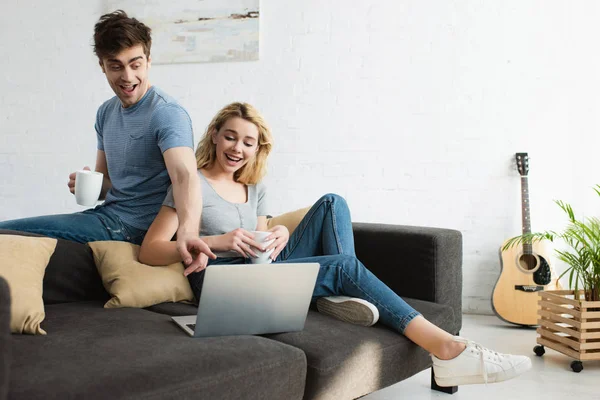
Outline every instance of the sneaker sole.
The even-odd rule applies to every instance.
[[[495,383],[505,381],[514,378],[531,369],[532,365],[531,360],[527,358],[527,360],[517,365],[513,369],[506,371],[502,371],[494,373],[488,374],[487,383]],[[446,387],[473,384],[480,384],[485,383],[483,375],[449,377],[439,377],[435,376],[435,367],[434,370],[434,375],[437,385],[441,387]]]
[[[379,317],[379,312],[375,306],[361,299],[349,298],[343,300],[326,298],[319,298],[316,303],[318,311],[321,313],[332,316],[340,320],[354,324],[368,327],[374,325],[377,321]]]

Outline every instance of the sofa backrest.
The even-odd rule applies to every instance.
[[[52,304],[94,300],[107,301],[110,297],[103,287],[101,279],[95,265],[92,252],[89,246],[66,240],[58,239],[57,245],[46,269],[43,282],[43,299],[45,304]],[[40,237],[36,234],[0,229],[0,234],[7,234]]]

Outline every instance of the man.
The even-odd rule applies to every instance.
[[[105,174],[100,198],[105,200],[104,204],[79,213],[45,216],[1,222],[0,228],[31,232],[85,243],[98,240],[119,240],[140,244],[147,230],[160,208],[170,184],[172,183],[178,215],[177,247],[190,272],[201,267],[200,252],[215,257],[198,235],[202,201],[193,148],[193,135],[190,117],[184,109],[165,93],[150,84],[148,77],[150,67],[151,29],[120,10],[102,16],[95,26],[94,47],[100,66],[116,96],[104,103],[98,110],[95,125],[98,146],[95,170]],[[68,184],[70,191],[74,193],[76,173],[71,173]]]

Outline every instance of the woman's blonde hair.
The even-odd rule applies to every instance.
[[[219,111],[208,126],[196,149],[196,160],[198,169],[209,167],[216,161],[216,146],[212,140],[212,134],[217,133],[226,122],[231,118],[238,117],[254,124],[258,129],[258,147],[254,156],[241,168],[235,172],[234,179],[238,182],[249,185],[257,184],[266,174],[267,167],[266,162],[268,156],[272,148],[272,136],[269,128],[265,121],[258,111],[251,104],[236,102],[226,106]]]

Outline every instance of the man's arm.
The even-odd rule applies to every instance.
[[[195,248],[194,243],[200,240],[199,236],[200,228],[200,218],[202,207],[202,199],[199,179],[197,173],[196,161],[193,150],[187,147],[174,147],[165,151],[163,155],[165,162],[173,187],[173,195],[176,207],[179,224],[177,231],[177,248],[180,253],[185,264],[189,265],[193,262],[199,262],[199,254],[190,254],[189,249]]]
[[[104,200],[108,191],[112,186],[112,184],[108,172],[106,157],[105,152],[101,150],[97,150],[97,157],[96,162],[95,171],[103,173],[103,183],[99,199]]]
[[[199,179],[197,175],[196,160],[192,149],[185,147],[176,147],[166,150],[163,154],[164,159],[173,187],[173,194],[175,202],[179,224],[177,231],[178,235],[192,233],[198,236],[199,232],[202,201]]]

